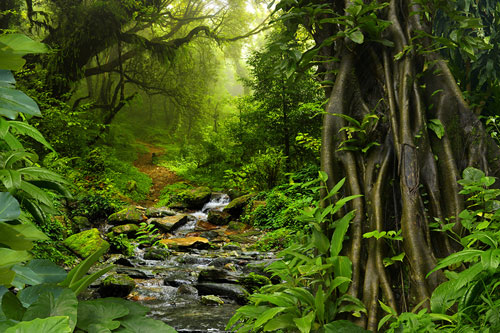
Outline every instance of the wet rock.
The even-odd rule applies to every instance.
[[[234,259],[230,258],[218,257],[220,258],[216,258],[209,264],[217,268],[223,268],[225,265],[233,262],[233,260]]]
[[[145,253],[144,254],[144,259],[149,260],[155,260],[162,261],[167,259],[170,253],[168,249],[162,248],[153,247],[148,249],[147,249]]]
[[[198,278],[198,282],[202,283],[205,282],[228,283],[237,283],[239,276],[228,271],[223,269],[215,268],[210,268],[200,271]]]
[[[179,287],[182,285],[186,284],[190,285],[196,282],[197,278],[196,276],[191,275],[191,273],[186,271],[175,271],[173,272],[169,272],[167,276],[165,277],[163,281],[165,285],[175,287]]]
[[[183,191],[178,194],[178,197],[182,203],[186,205],[188,208],[197,209],[201,209],[205,203],[209,202],[212,192],[208,187],[197,187],[199,188],[190,189]]]
[[[231,201],[223,210],[223,211],[228,213],[235,218],[239,218],[239,217],[243,212],[244,208],[248,205],[250,201],[255,195],[253,194],[249,194],[237,198]]]
[[[116,272],[120,274],[124,274],[127,275],[132,278],[146,279],[150,279],[154,278],[154,274],[151,271],[139,268],[118,267],[117,269],[116,267]]]
[[[168,216],[160,218],[149,218],[148,223],[155,225],[160,231],[165,232],[169,232],[174,230],[180,227],[186,223],[187,223],[188,219],[188,215],[184,214],[178,214],[180,215]]]
[[[104,279],[99,287],[99,294],[103,297],[125,297],[130,294],[136,285],[134,280],[130,277],[124,274],[119,274],[113,273]]]
[[[123,224],[125,225],[120,225],[116,226],[111,229],[112,231],[115,235],[119,234],[134,235],[139,228],[139,226],[135,224]]]
[[[207,305],[223,305],[224,303],[224,301],[218,297],[213,295],[205,295],[207,296],[202,296],[201,301],[202,304]]]
[[[217,226],[205,221],[199,221],[196,223],[195,230],[196,231],[208,231],[213,230],[218,228],[218,226]]]
[[[208,239],[201,237],[187,237],[185,238],[180,238],[166,239],[160,240],[161,243],[168,246],[170,248],[177,248],[181,250],[187,250],[191,248],[196,248],[200,249],[209,247],[209,243]]]
[[[228,298],[235,301],[239,304],[246,304],[247,302],[248,293],[245,288],[240,285],[227,283],[199,283],[195,285],[199,295],[215,295]]]
[[[227,244],[223,246],[223,249],[227,251],[237,251],[241,250],[241,246],[240,246],[236,244]]]
[[[258,237],[262,234],[262,232],[255,230],[251,230],[240,234],[232,234],[228,235],[228,238],[232,241],[245,244],[252,243],[256,242]]]
[[[208,222],[214,225],[218,226],[222,226],[226,225],[231,221],[232,217],[229,213],[225,212],[214,211],[210,211],[207,218]]]
[[[120,265],[128,267],[134,267],[134,265],[129,259],[122,257],[114,261],[115,266],[116,265]]]
[[[103,246],[108,245],[109,247],[109,243],[102,239],[99,232],[96,228],[88,230],[72,235],[64,240],[63,243],[65,246],[77,255],[82,258],[86,258],[99,249]]]
[[[179,286],[177,290],[177,294],[182,295],[187,295],[196,296],[198,295],[198,291],[194,286],[187,284],[183,284]]]
[[[86,216],[74,216],[72,219],[72,224],[75,230],[80,231],[91,228],[91,224]]]
[[[135,207],[129,207],[113,214],[108,217],[108,223],[114,225],[121,225],[129,223],[139,224],[141,222],[146,220],[146,216],[140,210]]]
[[[180,202],[175,202],[171,204],[170,203],[170,208],[173,209],[180,211],[186,210],[188,208],[187,204]]]
[[[152,217],[157,218],[159,217],[172,216],[176,215],[176,212],[166,207],[161,207],[157,208],[155,207],[151,207],[146,209],[145,214],[146,216],[151,218]]]
[[[219,235],[217,232],[213,231],[208,231],[200,233],[200,236],[208,239],[211,240],[216,238],[220,236]]]

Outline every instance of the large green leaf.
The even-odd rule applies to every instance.
[[[30,183],[23,180],[21,183],[20,189],[24,191],[30,198],[40,202],[44,204],[49,207],[53,207],[52,200],[48,194],[44,191],[36,186]]]
[[[331,322],[324,326],[325,333],[366,333],[370,332],[356,325],[350,321],[346,320],[336,320],[338,321]]]
[[[10,191],[10,190],[15,189],[20,187],[21,183],[21,173],[20,173],[16,170],[12,170],[2,169],[4,170],[0,170],[0,178],[6,189]]]
[[[26,176],[34,180],[45,180],[68,184],[66,183],[69,183],[62,177],[56,173],[41,167],[27,167],[16,170],[19,172],[24,176]]]
[[[28,321],[37,318],[46,318],[56,316],[67,316],[69,319],[69,325],[72,330],[75,328],[77,320],[77,311],[78,301],[74,293],[68,289],[64,289],[61,294],[56,297],[52,293],[48,292],[43,293],[26,311],[22,319],[24,321]]]
[[[19,134],[28,136],[40,143],[42,144],[49,149],[53,151],[55,151],[54,150],[50,144],[45,139],[43,136],[37,129],[25,122],[15,121],[10,121],[9,123],[11,128],[15,129]]]
[[[14,119],[17,117],[12,117],[11,113],[13,112],[17,113],[18,112],[36,116],[41,116],[40,110],[36,102],[31,98],[21,91],[16,89],[3,87],[0,86],[0,113],[10,119]]]
[[[267,323],[264,327],[264,331],[276,331],[282,329],[291,328],[295,328],[293,321],[294,318],[292,314],[288,313],[275,317],[267,322]]]
[[[308,333],[311,331],[313,322],[314,322],[315,316],[315,312],[311,310],[308,314],[300,318],[294,318],[293,320],[297,327],[300,331],[302,333]]]
[[[5,333],[26,333],[43,332],[66,333],[71,333],[72,330],[69,324],[69,318],[66,316],[58,316],[42,319],[33,319],[35,320],[25,322],[25,321],[19,323],[5,330]]]
[[[44,283],[44,284],[35,285],[33,286],[27,287],[19,291],[18,295],[17,295],[23,306],[28,307],[32,304],[38,300],[38,299],[43,293],[48,292],[52,294],[56,298],[63,293],[66,288],[53,284]]]
[[[15,80],[14,76],[10,70],[8,70],[0,69],[0,86],[7,87],[12,87],[14,86],[16,81]]]
[[[0,267],[2,268],[6,267],[10,267],[15,264],[29,260],[31,257],[27,251],[18,251],[6,248],[0,248]]]
[[[352,275],[352,263],[348,257],[344,256],[338,256],[334,258],[332,258],[333,266],[335,277],[345,277],[349,279],[351,279]],[[350,285],[348,284],[350,283],[346,282],[341,284],[338,287],[341,293],[345,293]]]
[[[17,70],[21,69],[25,62],[26,61],[21,57],[30,53],[43,53],[47,51],[47,49],[45,45],[34,41],[22,34],[7,34],[0,36],[0,69]]]
[[[335,222],[335,229],[332,237],[330,249],[330,253],[331,257],[337,256],[340,252],[342,248],[342,244],[346,233],[349,226],[349,224],[354,216],[354,211],[351,211]]]
[[[16,272],[16,276],[15,280],[23,284],[36,285],[44,283],[58,283],[62,281],[66,278],[67,274],[65,270],[59,266],[55,264],[49,260],[45,259],[32,259],[28,264],[23,266],[19,265],[13,266],[12,270]]]
[[[21,321],[24,314],[26,310],[16,296],[12,292],[8,292],[3,295],[1,301],[1,305],[2,311],[7,319],[13,319],[11,320]]]
[[[17,200],[8,192],[0,192],[0,221],[9,221],[17,219],[21,213],[19,204]]]
[[[278,313],[282,312],[287,309],[284,307],[272,307],[267,310],[260,315],[257,319],[254,324],[254,329],[258,329],[266,323],[271,319],[275,317]]]
[[[10,286],[15,276],[15,272],[14,272],[8,267],[2,267],[4,268],[0,268],[0,286]]]
[[[32,241],[39,240],[47,240],[48,238],[44,233],[37,229],[34,225],[30,224],[22,224],[12,225],[4,222],[0,222],[0,243],[14,250],[30,250],[33,246]]]
[[[120,326],[120,322],[115,319],[124,317],[129,314],[129,309],[125,306],[112,301],[107,300],[105,299],[99,299],[79,302],[78,307],[78,316],[77,327],[83,330],[87,330],[91,324],[95,324],[102,325],[110,330],[114,330]]]
[[[177,331],[172,327],[166,324],[161,321],[149,318],[143,317],[131,317],[125,319],[121,321],[121,325],[119,329],[112,332],[129,333],[148,333],[152,332],[173,333],[177,333]]]
[[[427,274],[427,277],[432,273],[440,269],[459,263],[467,262],[471,261],[477,257],[478,257],[484,252],[476,249],[465,249],[449,256],[441,260],[436,267]]]

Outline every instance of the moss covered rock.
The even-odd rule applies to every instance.
[[[160,218],[149,218],[148,223],[152,224],[157,227],[160,231],[165,232],[169,232],[178,228],[188,222],[188,215],[184,214],[177,214],[179,215],[172,216],[168,216]]]
[[[237,198],[233,200],[225,207],[223,211],[228,213],[235,218],[239,218],[239,217],[243,212],[245,207],[249,204],[251,199],[256,195],[253,194],[249,194]]]
[[[135,288],[136,284],[134,280],[130,277],[124,274],[113,273],[104,279],[101,284],[99,288],[99,294],[103,297],[126,297]]]
[[[212,224],[217,226],[221,226],[226,225],[231,221],[232,217],[229,213],[225,212],[215,211],[210,211],[208,214],[208,219],[207,217],[208,222]]]
[[[111,229],[113,233],[117,235],[119,234],[134,235],[139,228],[139,226],[135,224],[126,224],[124,225],[120,225],[116,226]]]
[[[178,200],[189,208],[196,209],[201,209],[205,203],[209,202],[212,192],[208,187],[200,187],[192,189],[183,191],[178,195]]]
[[[108,223],[115,225],[121,225],[131,223],[138,224],[143,221],[146,220],[146,216],[139,210],[134,207],[129,207],[113,214],[108,217]]]
[[[200,302],[204,305],[223,305],[224,303],[224,301],[220,298],[216,296],[212,295],[204,295],[206,296],[202,296]]]
[[[77,255],[82,258],[86,258],[103,246],[107,244],[109,247],[109,243],[104,240],[100,235],[99,231],[95,228],[72,235],[63,241],[63,243],[65,246]]]
[[[272,284],[271,280],[267,277],[266,276],[257,274],[253,272],[250,272],[247,276],[241,277],[238,282],[246,288],[250,293],[254,293],[258,291],[261,287],[270,284]]]
[[[241,231],[239,232],[246,230],[248,227],[249,226],[242,222],[232,221],[231,221],[228,225],[228,230],[237,231]]]
[[[208,239],[201,237],[188,237],[184,238],[163,239],[159,242],[171,248],[186,249],[193,248],[200,249],[204,249],[209,247],[209,243]]]
[[[88,218],[84,216],[74,216],[72,219],[72,225],[74,230],[77,231],[81,231],[87,229],[91,227],[91,223],[90,223]]]

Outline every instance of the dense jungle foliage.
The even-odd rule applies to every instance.
[[[2,0],[0,10],[0,332],[176,332],[171,326],[146,316],[149,309],[131,301],[115,297],[84,299],[85,292],[114,268],[100,263],[112,253],[132,256],[138,247],[165,250],[168,233],[143,218],[133,207],[185,210],[199,206],[197,197],[223,191],[242,205],[234,228],[259,232],[259,238],[250,248],[259,251],[276,251],[280,259],[265,268],[270,280],[252,291],[227,325],[227,330],[293,332],[496,332],[500,330],[500,189],[500,4],[492,0],[336,1],[308,0]],[[98,240],[85,255],[73,249],[81,232]],[[139,214],[136,224],[119,225],[124,231],[110,227],[121,213]]]

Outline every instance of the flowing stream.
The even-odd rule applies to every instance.
[[[251,272],[262,274],[262,268],[275,259],[273,254],[247,250],[237,245],[227,244],[227,240],[216,242],[218,238],[223,238],[232,233],[225,227],[214,227],[208,231],[199,225],[206,222],[208,214],[211,210],[220,211],[231,201],[226,194],[214,194],[209,202],[199,211],[190,214],[188,222],[173,232],[173,237],[204,236],[211,235],[216,238],[211,240],[212,244],[219,244],[215,247],[195,248],[172,251],[166,260],[146,260],[144,249],[137,249],[135,258],[128,259],[121,259],[116,262],[118,272],[127,274],[136,280],[137,285],[132,295],[133,299],[152,309],[151,316],[172,326],[179,332],[226,332],[225,328],[226,324],[238,307],[244,303],[245,291],[239,282],[240,278],[246,276]],[[200,299],[205,295],[216,295],[225,303],[221,305],[204,305]]]

